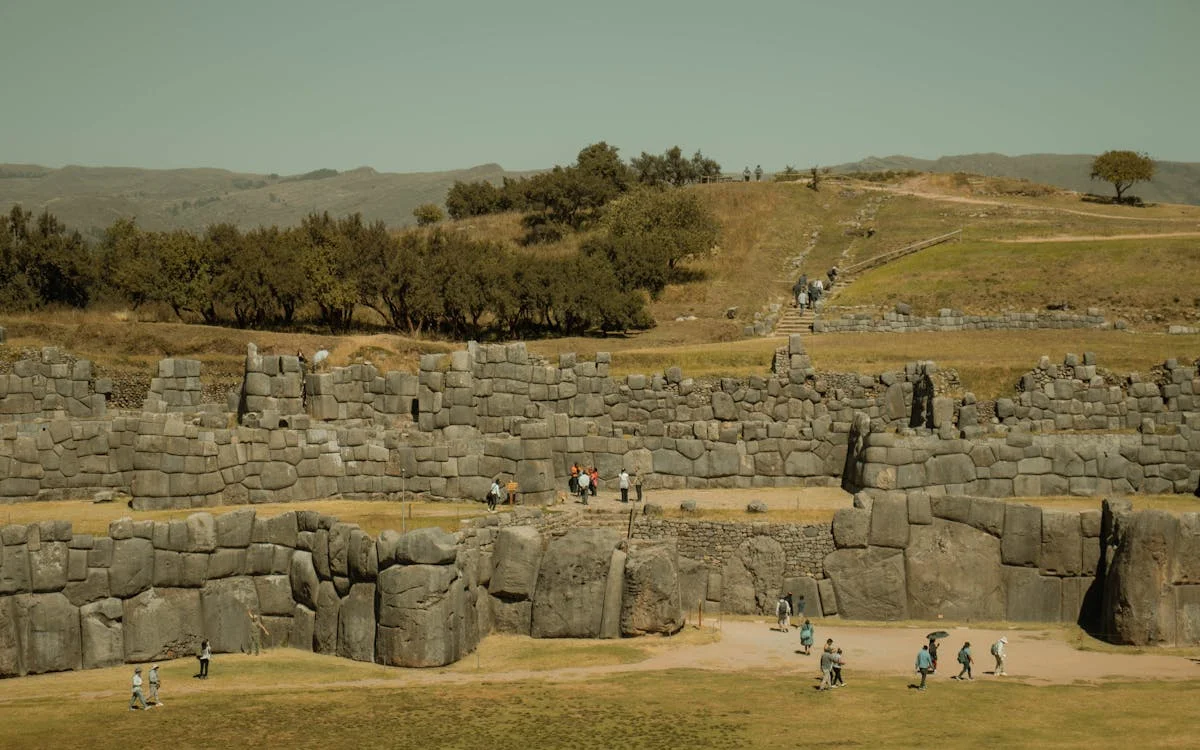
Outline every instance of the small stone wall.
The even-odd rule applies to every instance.
[[[1007,312],[996,315],[968,315],[952,309],[943,309],[935,316],[918,316],[894,311],[885,313],[881,316],[874,312],[858,313],[844,313],[837,317],[819,317],[813,321],[813,333],[946,331],[1005,329],[1032,330],[1037,329],[1106,329],[1111,327],[1098,308],[1089,308],[1085,314],[1056,311],[1046,312]]]
[[[161,413],[176,411],[181,412],[191,412],[198,411],[202,402],[202,387],[200,379],[201,362],[197,360],[179,359],[164,359],[159,362],[157,376],[151,380],[150,388],[143,407],[143,411]]]
[[[111,391],[111,383],[103,379],[93,380],[91,361],[70,359],[57,348],[44,348],[37,359],[24,359],[14,362],[10,374],[0,374],[0,421],[29,421],[39,419],[94,419],[105,415],[105,394]]]
[[[754,536],[765,536],[779,543],[783,551],[785,561],[783,575],[788,578],[804,576],[818,578],[823,577],[823,562],[826,555],[835,550],[830,523],[806,524],[755,523],[740,523],[642,517],[634,521],[632,532],[634,538],[675,540],[681,556],[700,561],[712,568],[720,569],[734,556],[741,545]]]

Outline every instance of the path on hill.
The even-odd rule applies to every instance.
[[[1071,242],[1119,240],[1200,237],[1200,231],[1186,232],[1142,233],[1110,235],[1105,236],[1099,235],[1060,235],[1040,237],[1022,237],[999,239],[990,239],[989,242],[1006,243],[1027,243],[1031,244],[1055,242]]]
[[[1160,217],[1118,216],[1114,215],[1053,206],[1042,206],[1016,201],[1009,201],[962,196],[913,190],[899,187],[874,185],[855,186],[860,189],[887,192],[894,194],[946,202],[1018,208],[1036,211],[1068,213],[1083,216],[1113,220],[1155,222],[1165,221]]]

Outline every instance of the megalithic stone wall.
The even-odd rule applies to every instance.
[[[0,421],[25,421],[41,419],[95,419],[105,416],[105,395],[111,391],[111,382],[106,379],[94,379],[91,361],[69,357],[57,348],[48,347],[41,350],[37,358],[21,359],[13,362],[11,372],[0,375]]]
[[[456,535],[432,527],[403,534],[384,530],[376,540],[356,526],[308,510],[259,519],[251,508],[215,516],[203,512],[170,522],[116,520],[105,537],[74,534],[70,523],[53,521],[0,527],[0,678],[191,656],[207,638],[216,654],[241,652],[250,646],[250,613],[260,616],[269,633],[264,645],[292,647],[393,666],[425,667],[449,664],[469,654],[492,628],[492,595],[526,601],[524,620],[499,612],[499,621],[512,629],[551,636],[597,637],[602,623],[611,623],[615,634],[676,633],[683,625],[676,546],[668,541],[626,543],[613,531],[582,530],[552,531],[557,521],[536,511],[490,516],[488,525],[472,524]],[[584,548],[597,561],[586,577],[587,597],[580,598],[577,553]],[[610,566],[619,553],[630,565]],[[551,535],[545,542],[538,526]]]

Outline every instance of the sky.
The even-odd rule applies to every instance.
[[[927,158],[962,153],[1092,153],[1131,148],[1163,160],[1200,161],[1200,0],[853,0],[825,1],[489,0],[321,0],[0,0],[0,162],[167,168],[210,166],[248,172],[289,174],[322,168],[407,172],[455,169],[493,162],[516,171],[569,163],[583,146],[604,139],[627,157],[676,145],[714,157],[730,171],[761,163],[768,171],[896,154]]]

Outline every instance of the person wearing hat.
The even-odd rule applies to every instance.
[[[149,703],[159,708],[163,705],[158,696],[160,686],[159,669],[159,665],[153,664],[148,672],[149,692]]]
[[[141,674],[142,671],[140,667],[136,667],[132,679],[132,692],[129,710],[138,710],[137,706],[138,702],[143,710],[148,707],[143,695],[142,686],[143,682]]]
[[[997,676],[1006,676],[1005,666],[1007,637],[1001,637],[998,641],[993,644],[991,648],[991,653],[995,659],[996,663],[994,674]]]

